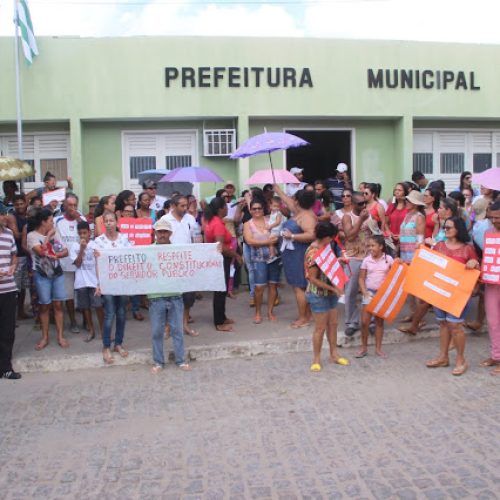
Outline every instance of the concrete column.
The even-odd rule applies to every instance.
[[[243,142],[249,138],[249,120],[248,116],[244,115],[238,117],[237,140],[237,146],[240,146]],[[243,190],[245,181],[250,177],[249,163],[250,159],[248,158],[243,158],[238,160],[238,179],[239,191]]]
[[[78,194],[80,201],[79,206],[82,211],[86,212],[87,208],[86,204],[88,195],[85,188],[83,172],[82,146],[81,127],[81,123],[79,118],[70,118],[70,146],[71,168],[71,176],[73,180],[75,194]]]
[[[395,182],[399,182],[403,180],[411,180],[411,176],[413,171],[413,117],[404,115],[400,118],[396,124],[395,131],[395,142],[396,152],[395,156],[397,163],[394,174]]]

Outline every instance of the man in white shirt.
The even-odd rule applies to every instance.
[[[69,250],[73,243],[80,242],[77,226],[79,222],[85,220],[78,210],[78,197],[72,193],[68,193],[63,203],[64,214],[55,218],[54,223],[58,240]],[[76,267],[68,254],[68,256],[59,260],[64,273],[66,297],[66,306],[70,319],[71,327],[71,332],[76,334],[80,332],[76,322],[74,300],[74,284]]]
[[[193,216],[187,212],[188,206],[188,198],[182,195],[176,195],[171,200],[171,209],[169,213],[163,216],[160,220],[169,222],[172,228],[172,232],[170,239],[170,244],[189,244],[193,243],[193,235],[198,224]],[[199,333],[189,327],[190,315],[190,310],[195,301],[195,292],[188,292],[182,294],[184,306],[184,313],[183,322],[185,334],[198,337]]]
[[[304,188],[306,184],[303,180],[303,168],[295,167],[290,168],[290,173],[294,175],[297,179],[297,183],[290,183],[286,184],[285,192],[290,197],[294,196],[297,191]]]
[[[151,180],[146,180],[142,185],[143,189],[149,194],[151,201],[150,205],[150,209],[157,211],[162,210],[164,203],[168,199],[162,196],[157,195],[157,183]]]

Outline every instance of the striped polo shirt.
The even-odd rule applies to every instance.
[[[6,272],[12,263],[12,258],[17,252],[15,241],[12,231],[9,229],[4,227],[0,229],[0,271]],[[10,276],[0,276],[0,294],[18,291],[14,279],[14,275]]]

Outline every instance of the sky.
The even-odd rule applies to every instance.
[[[207,36],[257,36],[411,40],[476,43],[500,43],[500,30],[497,25],[500,14],[500,0],[239,0],[81,0],[28,0],[36,36],[71,36],[94,37],[148,35]],[[13,0],[0,0],[0,36],[11,36],[13,32]]]

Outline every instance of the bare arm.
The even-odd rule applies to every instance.
[[[342,296],[342,291],[338,288],[331,284],[329,284],[319,279],[320,275],[320,271],[317,266],[313,266],[308,268],[307,273],[307,280],[318,288],[325,289],[334,292],[338,296]]]
[[[271,236],[266,240],[260,240],[253,238],[251,230],[249,226],[249,222],[245,222],[243,228],[243,233],[244,239],[247,244],[251,246],[266,246],[273,245],[277,242],[278,238],[275,236]]]
[[[273,187],[274,191],[281,199],[285,204],[290,212],[293,212],[295,209],[295,204],[293,198],[292,198],[285,194],[277,184],[274,184]]]
[[[366,288],[366,278],[367,270],[365,269],[361,269],[360,272],[358,281],[360,290],[363,297],[365,297],[369,294]]]

